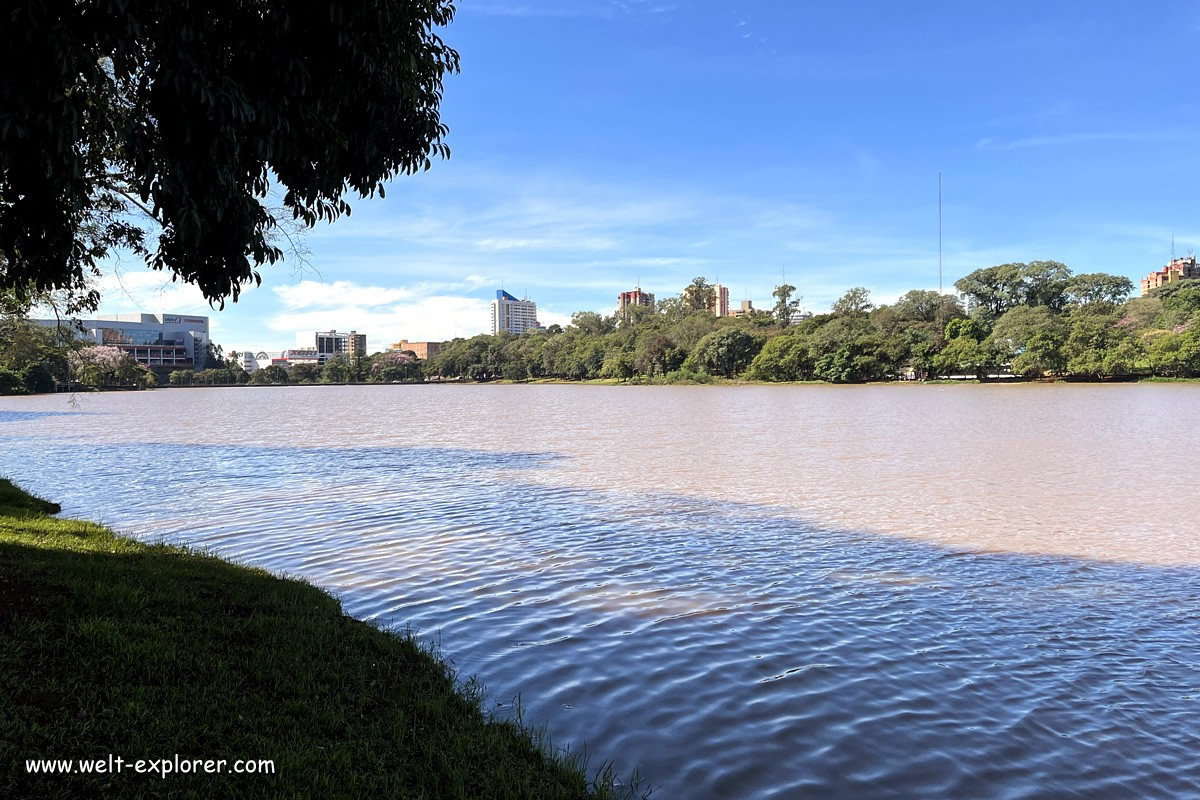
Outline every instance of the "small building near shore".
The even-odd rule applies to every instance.
[[[389,351],[410,351],[414,353],[418,359],[425,361],[437,355],[440,350],[441,342],[426,341],[422,342],[411,342],[404,339],[394,343],[389,347]]]
[[[753,306],[752,301],[747,299],[748,300],[742,300],[739,308],[733,309],[728,312],[728,316],[737,318],[755,316],[756,310]]]

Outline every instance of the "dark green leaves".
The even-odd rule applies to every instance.
[[[214,302],[236,297],[242,285],[259,277],[256,269],[283,256],[268,238],[276,219],[261,205],[272,178],[285,189],[284,210],[310,226],[350,213],[344,194],[372,195],[394,176],[430,169],[433,159],[450,157],[439,110],[444,75],[459,70],[459,55],[432,32],[454,17],[451,0],[360,0],[356,2],[211,0],[193,4],[158,0],[24,0],[9,12],[5,61],[0,77],[0,251],[5,259],[0,286],[84,292],[98,260],[113,247],[130,247],[151,265],[195,284]]]

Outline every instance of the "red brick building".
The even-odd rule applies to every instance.
[[[624,316],[626,309],[633,306],[646,306],[654,308],[655,298],[654,294],[644,292],[637,286],[634,290],[620,293],[618,297],[617,316]]]

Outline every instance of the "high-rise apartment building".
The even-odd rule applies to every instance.
[[[325,363],[332,356],[340,354],[350,359],[366,355],[366,336],[353,330],[348,333],[333,330],[326,332],[315,332],[315,347],[320,365]]]
[[[530,329],[540,327],[537,318],[537,308],[535,302],[527,299],[519,299],[505,291],[499,289],[496,293],[496,299],[491,302],[491,333],[495,335],[501,332],[520,334]]]
[[[655,297],[653,293],[642,292],[640,286],[631,291],[619,293],[618,298],[617,315],[624,318],[627,309],[633,306],[644,306],[653,308],[655,303]]]
[[[716,317],[724,317],[729,315],[729,294],[728,287],[718,284],[712,284],[713,296],[709,309]]]
[[[1174,258],[1162,269],[1151,273],[1141,281],[1141,295],[1144,296],[1153,290],[1182,279],[1189,279],[1200,278],[1200,266],[1198,266],[1196,256],[1190,255],[1186,257]]]

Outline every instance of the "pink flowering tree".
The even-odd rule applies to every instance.
[[[114,384],[127,384],[137,382],[139,366],[129,354],[113,346],[93,346],[70,353],[69,360],[71,372],[75,380],[86,385],[97,387]]]
[[[370,373],[371,380],[375,382],[388,383],[396,381],[407,381],[420,379],[422,373],[419,363],[412,351],[388,351],[374,356],[371,364]]]

